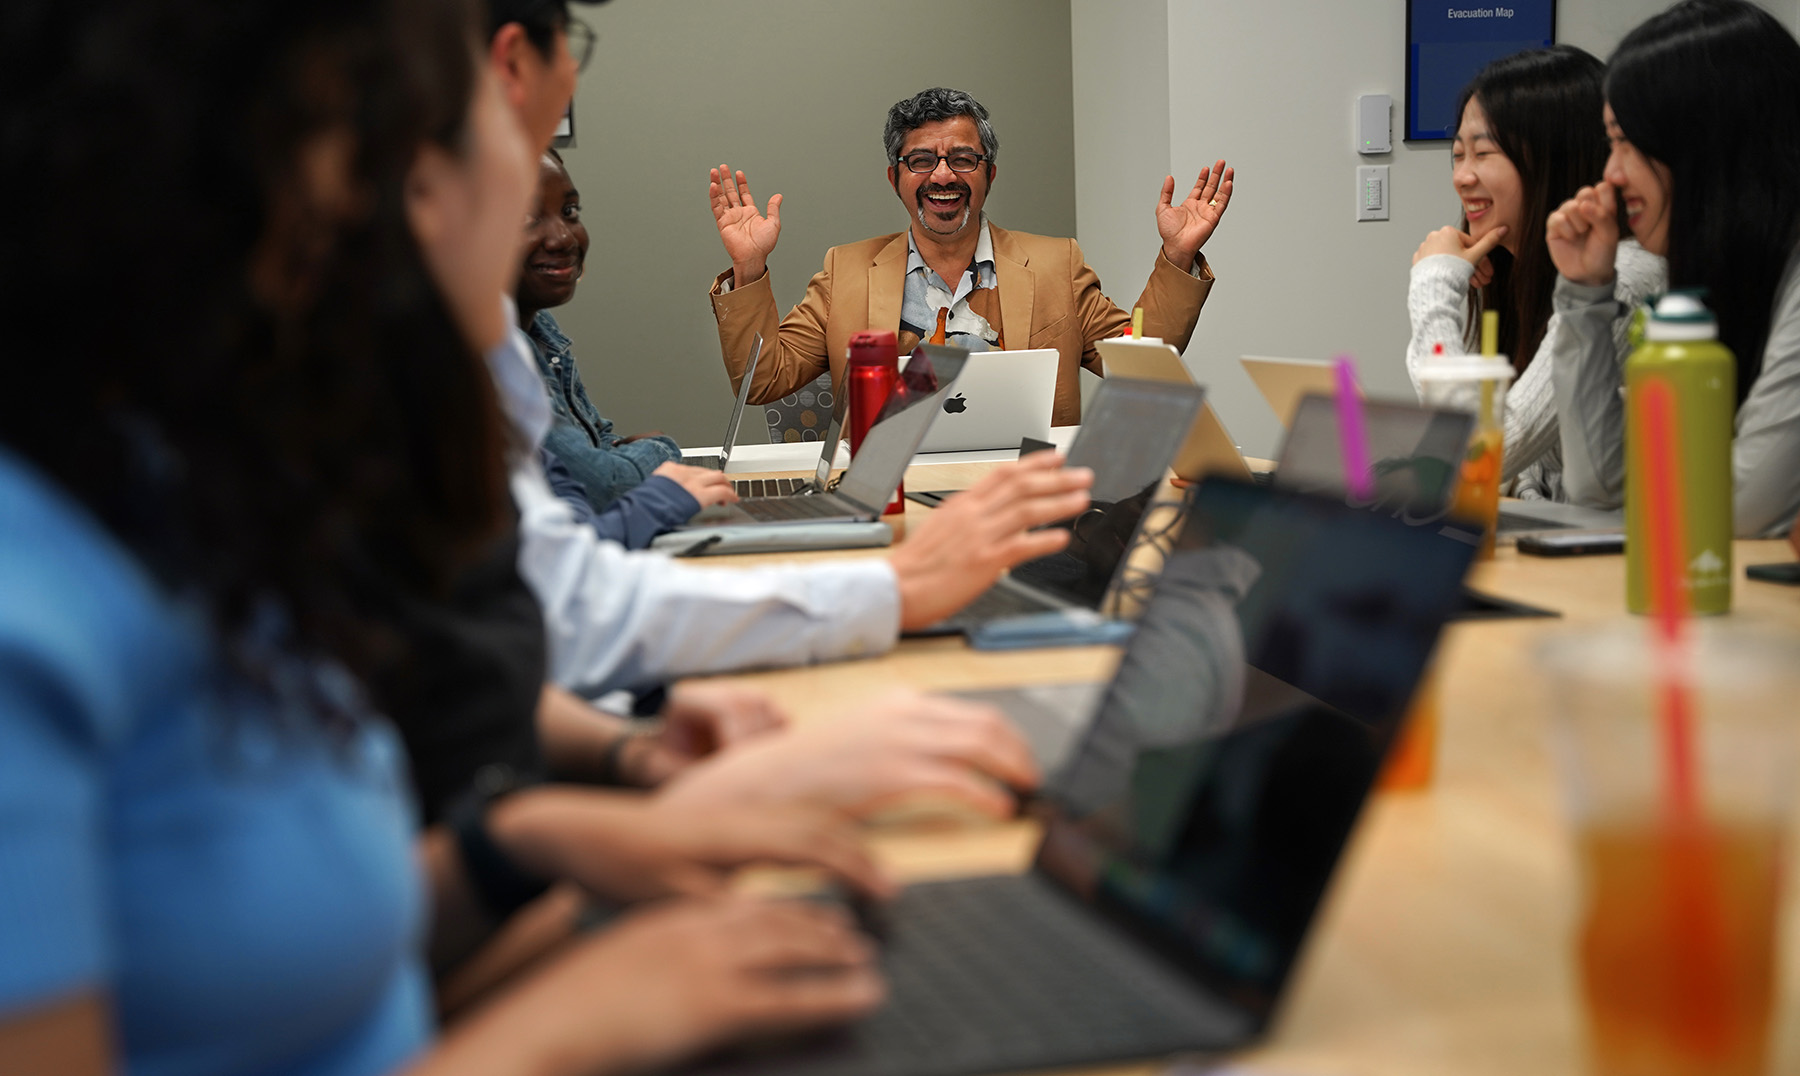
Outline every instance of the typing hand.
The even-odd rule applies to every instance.
[[[1087,507],[1093,472],[1084,468],[1064,470],[1062,454],[1045,450],[996,467],[977,484],[935,508],[893,551],[888,560],[895,573],[901,600],[901,623],[904,630],[921,629],[961,609],[995,582],[1001,572],[1019,563],[1056,552],[1066,544],[1069,533],[1063,529],[1033,530],[1041,525],[1076,516]]]
[[[1163,242],[1163,254],[1175,265],[1185,270],[1191,266],[1200,250],[1213,233],[1226,210],[1233,190],[1234,170],[1227,167],[1223,159],[1201,170],[1195,184],[1180,204],[1174,204],[1175,181],[1172,175],[1165,178],[1156,212],[1157,229]]]
[[[723,504],[735,503],[738,499],[731,479],[721,472],[669,462],[657,466],[653,473],[673,480],[697,500],[702,508]]]
[[[662,1070],[678,1060],[749,1035],[780,1034],[845,1022],[873,1011],[886,996],[872,946],[842,910],[807,901],[729,898],[683,900],[633,912],[573,946],[507,1002],[528,1013],[541,1038],[555,1038],[548,1053],[565,1066],[572,1059],[593,1071],[626,1072]]]
[[[670,782],[657,798],[718,814],[734,812],[743,804],[800,802],[863,816],[895,801],[924,794],[948,798],[995,818],[1011,816],[1016,806],[1012,792],[1035,789],[1040,777],[1028,746],[999,709],[902,690],[849,714],[760,738],[694,766]]]
[[[1546,228],[1546,238],[1552,260],[1561,275],[1573,282],[1593,286],[1609,285],[1614,279],[1617,247],[1620,241],[1615,190],[1610,183],[1602,182],[1593,186],[1582,188],[1549,216]]]
[[[1492,280],[1493,271],[1490,253],[1507,234],[1508,226],[1502,225],[1491,230],[1479,239],[1473,238],[1459,228],[1452,226],[1442,227],[1430,233],[1415,252],[1413,265],[1427,257],[1442,254],[1455,255],[1471,263],[1476,268],[1471,282],[1477,287],[1484,286]]]
[[[741,287],[761,277],[766,269],[766,259],[775,247],[779,235],[781,194],[775,194],[768,200],[766,217],[758,211],[743,171],[733,173],[725,164],[710,170],[709,193],[716,224],[734,270],[734,287]]]
[[[824,806],[794,802],[737,803],[727,812],[656,796],[551,784],[504,797],[489,810],[486,826],[498,844],[522,867],[542,877],[572,880],[596,896],[623,902],[723,893],[738,869],[760,863],[821,868],[865,893],[888,896],[893,888],[870,857],[854,824]]]
[[[656,787],[701,759],[786,727],[787,715],[765,694],[748,688],[722,683],[688,682],[673,688],[663,709],[661,730],[636,737],[636,749],[623,752],[618,763],[621,774],[627,782],[640,787]]]

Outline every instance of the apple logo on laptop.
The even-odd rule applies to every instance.
[[[946,399],[943,406],[945,412],[952,414],[964,413],[966,406],[966,401],[960,392],[956,396]]]

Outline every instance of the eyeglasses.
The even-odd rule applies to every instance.
[[[592,58],[597,41],[597,33],[578,17],[570,16],[565,27],[565,32],[570,54],[575,60],[578,72],[584,70]]]
[[[952,171],[958,173],[969,173],[978,169],[983,162],[990,159],[988,155],[959,151],[946,155],[933,154],[927,151],[920,150],[898,158],[898,162],[915,174],[928,174],[935,171],[940,160],[946,162]]]

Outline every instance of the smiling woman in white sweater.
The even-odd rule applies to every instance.
[[[1458,105],[1459,124],[1452,145],[1452,182],[1464,209],[1463,227],[1447,226],[1428,235],[1415,254],[1407,295],[1412,330],[1406,365],[1417,389],[1419,371],[1439,345],[1447,354],[1476,350],[1481,310],[1494,309],[1500,314],[1500,351],[1511,359],[1516,379],[1507,396],[1503,480],[1512,495],[1564,500],[1551,357],[1559,352],[1564,329],[1550,301],[1557,274],[1544,241],[1545,220],[1561,201],[1600,174],[1606,155],[1604,132],[1596,117],[1602,102],[1603,65],[1590,54],[1568,45],[1521,53],[1487,65],[1461,94]],[[1662,289],[1667,276],[1663,261],[1629,242],[1617,249],[1617,298],[1629,306]],[[1622,362],[1628,347],[1622,320],[1613,339],[1615,362]]]

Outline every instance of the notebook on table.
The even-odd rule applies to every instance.
[[[909,635],[938,635],[965,632],[984,622],[1063,609],[1099,609],[1117,580],[1147,512],[1163,484],[1170,461],[1203,398],[1203,390],[1190,384],[1178,386],[1109,376],[1089,404],[1085,420],[1067,458],[1066,466],[1091,468],[1094,473],[1090,507],[1077,517],[1054,524],[1070,532],[1070,542],[1062,551],[1018,565],[957,614]]]
[[[925,344],[916,349],[902,370],[895,387],[835,488],[826,488],[845,411],[841,394],[819,457],[814,479],[805,492],[783,496],[768,496],[703,509],[678,530],[723,525],[785,525],[878,520],[892,498],[937,409],[952,390],[969,353],[961,349]]]
[[[1059,356],[1055,348],[1018,351],[972,352],[957,383],[955,393],[945,399],[919,449],[922,453],[1012,448],[1026,437],[1045,441],[1049,436]]]
[[[717,1057],[701,1067],[708,1074],[819,1076],[970,1076],[1233,1050],[1254,1041],[1271,1022],[1343,850],[1456,596],[1474,550],[1330,500],[1211,478],[1197,489],[1167,566],[1112,682],[1034,808],[1045,830],[1028,873],[913,885],[879,916],[889,1001],[871,1017],[783,1052]]]

